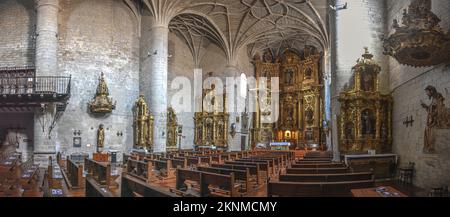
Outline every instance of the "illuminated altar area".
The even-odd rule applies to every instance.
[[[279,78],[280,86],[279,119],[274,123],[265,123],[263,120],[267,119],[272,113],[261,108],[261,111],[257,111],[254,115],[253,129],[252,134],[252,144],[255,145],[261,143],[269,145],[272,142],[285,142],[290,143],[290,149],[308,148],[312,144],[320,144],[324,142],[322,138],[322,122],[323,96],[322,75],[319,64],[320,64],[321,56],[314,47],[306,47],[302,50],[297,52],[291,49],[287,49],[279,55],[274,55],[272,50],[267,50],[262,57],[256,55],[254,61],[256,72],[257,85],[259,90],[262,88],[270,89],[271,79]],[[267,81],[262,80],[267,77]]]

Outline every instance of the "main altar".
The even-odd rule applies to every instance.
[[[265,144],[269,145],[272,142],[289,142],[291,149],[300,148],[304,148],[311,144],[320,144],[324,142],[322,136],[323,94],[322,75],[320,67],[321,54],[317,52],[316,48],[308,46],[303,50],[298,51],[291,49],[287,49],[283,52],[279,54],[274,54],[273,50],[267,50],[264,54],[262,58],[258,55],[255,56],[254,63],[256,71],[257,87],[258,91],[265,90],[269,92],[267,99],[270,102],[271,83],[273,79],[279,78],[279,108],[272,107],[272,110],[262,108],[258,108],[253,118],[252,145],[261,144]],[[267,119],[276,112],[279,113],[279,118],[272,123],[267,123]],[[260,97],[261,93],[256,95]]]

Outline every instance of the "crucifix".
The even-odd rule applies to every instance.
[[[408,128],[410,125],[412,127],[414,122],[413,117],[414,116],[409,116],[411,117],[407,117],[405,121],[402,123]]]

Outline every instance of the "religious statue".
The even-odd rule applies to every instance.
[[[314,114],[313,110],[309,109],[306,111],[305,117],[306,115],[306,122],[310,125],[312,125],[314,120]]]
[[[310,79],[312,76],[312,69],[308,67],[307,69],[306,67],[305,74],[305,79]]]
[[[363,74],[362,84],[362,88],[360,88],[364,91],[373,91],[373,80],[370,74],[366,74],[364,76]]]
[[[104,125],[102,124],[100,124],[97,132],[97,152],[101,152],[103,151],[105,138]]]
[[[450,129],[450,109],[446,108],[444,102],[445,98],[443,97],[441,93],[437,92],[436,88],[432,86],[428,86],[425,90],[427,95],[431,101],[428,105],[422,102],[421,103],[422,107],[427,111],[427,123],[424,135],[424,152],[431,153],[435,151],[435,129]]]
[[[293,84],[293,73],[294,73],[292,69],[288,69],[287,71],[286,69],[285,76],[285,83],[291,85],[289,84]]]
[[[372,134],[372,128],[373,128],[372,124],[371,115],[369,114],[369,110],[365,110],[362,114],[362,118],[361,122],[362,126],[362,130],[363,134],[367,135],[368,134]]]

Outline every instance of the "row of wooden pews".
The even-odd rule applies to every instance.
[[[176,186],[175,190],[187,196],[198,196],[202,197],[209,196],[218,196],[235,197],[248,195],[263,184],[266,179],[271,175],[275,175],[275,171],[281,169],[282,165],[288,164],[293,158],[293,153],[287,152],[254,152],[247,151],[243,152],[220,153],[226,155],[228,160],[224,160],[223,163],[215,163],[205,166],[200,165],[194,168],[186,169],[177,169],[176,182]]]
[[[40,182],[40,174],[39,165],[34,164],[33,157],[27,161],[22,164],[21,155],[12,151],[7,153],[3,153],[0,157],[0,197],[42,197],[43,193],[42,186]]]
[[[307,153],[303,159],[299,159],[285,169],[285,173],[280,173],[278,180],[269,180],[267,183],[267,193],[268,197],[272,197],[276,196],[283,197],[347,197],[352,196],[351,189],[369,188],[374,186],[375,182],[373,172],[371,171],[360,173],[354,173],[342,163],[338,163],[332,162],[331,154],[325,153],[315,153],[309,157]]]

